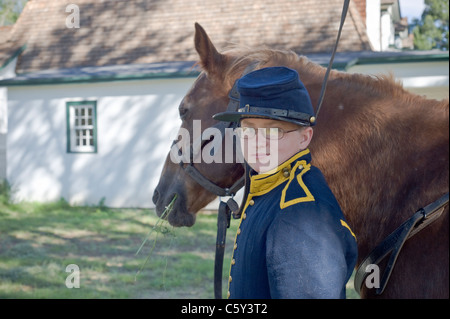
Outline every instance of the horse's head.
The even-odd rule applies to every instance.
[[[222,54],[218,52],[201,26],[196,23],[195,46],[200,58],[200,65],[203,70],[179,106],[179,113],[182,123],[178,138],[172,147],[171,153],[167,156],[158,185],[155,190],[153,198],[158,216],[162,214],[167,206],[171,203],[173,198],[177,195],[168,218],[169,223],[174,226],[192,226],[195,222],[196,213],[217,197],[214,193],[202,186],[186,173],[187,162],[192,162],[194,167],[204,177],[218,186],[223,188],[230,187],[243,173],[242,163],[226,163],[224,151],[222,153],[223,161],[207,163],[201,155],[194,160],[188,156],[178,160],[174,159],[180,153],[194,153],[192,146],[199,145],[202,149],[212,140],[206,135],[199,141],[205,130],[219,123],[211,117],[214,114],[225,110],[229,102],[228,94],[242,67],[233,63],[235,74],[229,69],[234,58],[230,55]]]

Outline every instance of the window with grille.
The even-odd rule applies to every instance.
[[[67,116],[67,149],[69,153],[97,153],[97,141],[96,108],[96,101],[84,101],[82,102],[66,102]]]

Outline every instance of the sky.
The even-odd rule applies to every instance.
[[[424,0],[399,0],[400,2],[400,8],[402,17],[408,17],[408,22],[413,22],[411,21],[415,18],[421,19],[420,18],[425,7]]]

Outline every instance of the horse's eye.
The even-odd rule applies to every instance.
[[[184,119],[186,116],[188,112],[188,109],[184,108],[180,108],[179,111],[180,119]]]

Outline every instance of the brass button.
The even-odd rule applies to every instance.
[[[229,277],[229,281],[231,284],[232,281],[232,277],[230,275]]]
[[[235,243],[234,248],[235,251],[237,248],[237,243]]]
[[[304,168],[303,165],[299,165],[298,169],[299,168],[301,170]]]
[[[230,296],[230,292],[228,290],[227,294],[227,298],[231,297]]]
[[[237,231],[237,235],[240,235],[241,234],[241,230],[240,227]]]
[[[242,216],[242,220],[243,218],[245,221],[246,217],[246,213],[245,212]]]
[[[290,176],[290,173],[288,168],[284,168],[283,171],[283,176],[287,178],[288,177]]]
[[[255,204],[254,200],[253,199],[249,201],[249,205],[252,206]]]
[[[316,122],[316,118],[313,116],[311,116],[310,119],[310,123],[313,124]]]
[[[235,265],[236,262],[234,258],[233,258],[231,262],[231,265]]]

